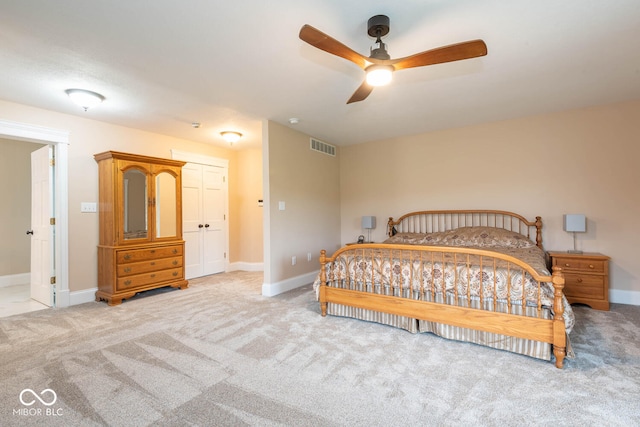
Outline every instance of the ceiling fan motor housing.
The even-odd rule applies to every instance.
[[[368,20],[368,32],[369,36],[373,37],[378,38],[385,36],[389,31],[390,20],[388,16],[382,15],[376,15]]]

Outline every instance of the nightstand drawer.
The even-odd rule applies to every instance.
[[[605,298],[604,292],[605,286],[604,288],[605,277],[596,275],[585,275],[581,274],[565,273],[565,285],[564,292],[567,297],[575,297],[599,299]]]
[[[603,273],[605,270],[605,261],[598,260],[561,258],[561,257],[555,259],[556,265],[560,267],[564,270],[578,270],[588,272],[592,272]]]

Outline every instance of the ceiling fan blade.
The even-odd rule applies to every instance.
[[[389,61],[388,63],[394,66],[395,70],[431,65],[461,60],[483,56],[487,54],[487,47],[483,40],[475,40],[464,42],[433,49],[406,57]]]
[[[317,48],[348,60],[355,63],[355,64],[364,69],[367,65],[367,58],[351,49],[345,45],[322,32],[309,25],[304,25],[301,29],[299,35],[300,39]]]
[[[367,98],[372,91],[374,86],[369,85],[365,80],[353,94],[346,104],[348,104],[361,101]]]

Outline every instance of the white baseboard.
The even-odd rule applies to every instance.
[[[615,303],[633,305],[640,306],[640,291],[627,291],[611,289],[609,291],[609,298],[611,303]]]
[[[21,285],[30,284],[30,273],[23,273],[21,274],[17,274],[0,276],[0,287],[7,287],[17,285]]]
[[[77,305],[90,302],[94,302],[96,297],[95,294],[98,288],[92,288],[84,290],[71,292],[68,299],[69,301],[69,305]]]
[[[262,288],[262,295],[269,297],[274,296],[305,285],[312,283],[318,275],[319,271],[313,272],[291,278],[279,282],[273,283],[263,283]]]
[[[235,271],[264,271],[264,263],[260,262],[261,263],[238,262],[228,264],[226,272]]]

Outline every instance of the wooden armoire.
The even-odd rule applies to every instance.
[[[168,286],[184,289],[188,286],[184,270],[184,241],[182,237],[182,167],[185,162],[112,151],[94,155],[99,171],[99,235],[98,258],[98,290],[96,294],[96,301],[105,300],[110,305],[116,305],[142,291]]]

